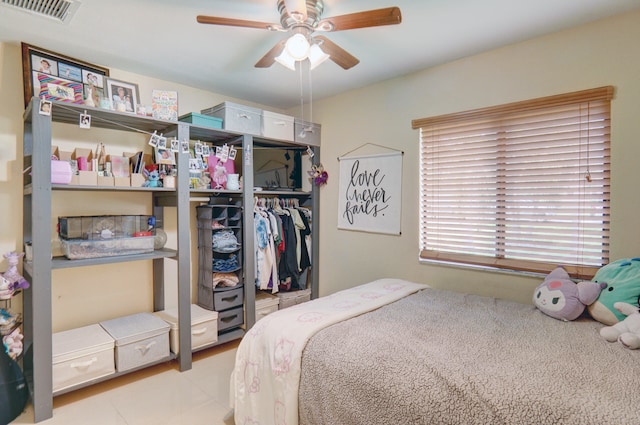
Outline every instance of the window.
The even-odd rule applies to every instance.
[[[546,273],[561,264],[574,277],[591,278],[597,269],[609,261],[610,195],[610,103],[613,93],[612,86],[435,117],[413,120],[412,127],[420,130],[421,147],[420,240],[420,258],[511,269]]]

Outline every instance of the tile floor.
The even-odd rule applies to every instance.
[[[234,362],[238,341],[194,353],[192,370],[180,372],[176,360],[148,368],[69,393],[58,396],[53,399],[53,418],[38,423],[42,425],[219,425],[225,425],[223,418],[229,411],[229,381]],[[33,424],[33,411],[29,403],[25,412],[13,421],[10,425]]]

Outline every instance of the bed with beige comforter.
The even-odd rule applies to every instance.
[[[294,425],[453,424],[640,424],[640,350],[628,350],[618,343],[608,343],[600,337],[599,330],[603,325],[587,318],[564,322],[546,316],[532,306],[495,299],[426,288],[349,318],[320,327],[304,338],[299,360],[290,355],[286,360],[299,363],[295,385],[286,384],[285,394],[294,391],[295,403],[274,397],[255,410],[236,411],[236,423],[285,424]],[[272,379],[275,386],[284,380],[283,371],[273,367],[271,378],[259,377],[258,384],[266,387],[265,380]],[[291,314],[309,314],[314,311],[314,300]],[[292,315],[270,321],[275,326],[292,321]],[[245,388],[235,392],[235,398],[248,396]],[[280,344],[288,333],[286,329],[280,336]]]

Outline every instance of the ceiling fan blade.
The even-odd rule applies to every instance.
[[[338,31],[368,27],[400,24],[402,20],[401,12],[398,7],[388,7],[390,8],[377,9],[332,17],[320,20],[316,29],[322,31]]]
[[[330,59],[340,66],[346,70],[358,64],[359,60],[337,45],[325,37],[323,36],[317,36],[313,39],[320,41],[319,46],[325,53],[330,55]]]
[[[197,15],[197,23],[208,24],[241,27],[262,29],[271,30],[280,30],[281,28],[279,25],[271,23],[267,23],[255,21],[236,19],[219,17],[202,15]]]
[[[260,68],[265,68],[269,67],[274,64],[276,57],[280,55],[284,48],[287,40],[285,39],[280,41],[263,56],[255,65],[255,67]]]

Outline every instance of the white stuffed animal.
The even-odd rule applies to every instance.
[[[627,316],[624,320],[617,323],[612,326],[605,327],[600,330],[601,337],[610,342],[620,341],[625,348],[636,349],[640,348],[640,309],[637,307],[625,302],[614,302],[614,308],[623,314]]]

